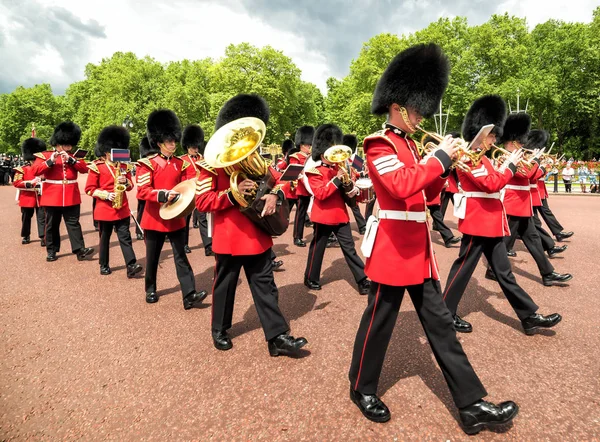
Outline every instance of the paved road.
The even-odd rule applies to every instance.
[[[226,353],[213,349],[210,334],[210,296],[205,307],[184,312],[168,244],[159,271],[160,303],[149,305],[144,302],[143,279],[126,280],[123,260],[115,241],[112,251],[112,276],[100,276],[96,253],[89,262],[79,263],[65,241],[58,262],[45,263],[45,251],[36,243],[20,246],[20,216],[12,188],[0,187],[0,198],[3,270],[0,274],[0,440],[269,440],[322,440],[468,440],[457,424],[457,414],[408,297],[404,301],[378,390],[392,410],[392,421],[378,425],[365,420],[348,398],[347,374],[354,337],[367,298],[358,295],[339,248],[326,250],[321,292],[309,292],[301,282],[308,249],[291,246],[291,231],[276,240],[275,251],[286,264],[276,275],[282,309],[290,321],[294,334],[309,339],[308,353],[299,359],[270,358],[245,278],[239,284],[232,331],[234,348]],[[576,275],[568,288],[543,288],[534,263],[520,242],[517,246],[518,257],[512,260],[517,279],[546,313],[561,312],[565,320],[550,333],[528,337],[522,333],[519,322],[496,284],[483,278],[484,267],[480,264],[458,311],[474,325],[474,333],[459,338],[494,402],[513,398],[522,409],[509,432],[480,434],[480,440],[597,440],[600,436],[600,396],[598,354],[600,343],[599,271],[600,199],[551,196],[551,206],[563,224],[576,232],[563,256],[552,260],[558,270]],[[191,258],[198,288],[211,288],[214,260],[203,255],[198,232],[193,233]],[[92,227],[90,199],[84,197],[82,224],[87,245],[97,247],[99,237]],[[459,249],[444,249],[438,234],[434,232],[435,247],[444,279]],[[138,240],[134,246],[140,262],[144,265],[144,244]]]

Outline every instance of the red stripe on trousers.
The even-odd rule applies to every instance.
[[[363,348],[359,365],[359,369],[356,382],[355,383],[354,390],[356,391],[358,387],[359,382],[362,369],[362,365],[370,332],[374,319],[375,314],[378,303],[379,293],[380,295],[381,284],[379,284],[377,289],[375,303],[371,319],[363,347]]]
[[[473,236],[472,236],[470,241],[469,246],[464,259],[456,274],[450,283],[446,288],[444,294],[443,299],[444,301],[447,295],[447,294],[453,283],[459,274],[466,261],[467,258],[472,244]]]
[[[213,301],[211,305],[211,330],[214,316],[214,291],[216,283],[217,275],[217,264],[218,264],[217,260],[217,256],[215,253],[215,267],[213,280],[212,291]]]

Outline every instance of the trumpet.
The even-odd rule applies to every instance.
[[[464,170],[470,170],[470,167],[466,165],[466,161],[470,161],[477,166],[481,158],[481,156],[476,152],[469,150],[469,143],[462,139],[459,139],[457,158],[452,162],[451,169],[458,167]],[[422,156],[424,152],[427,155],[431,154],[434,149],[438,146],[431,141],[423,145],[423,142],[428,135],[440,144],[443,140],[445,138],[441,135],[434,132],[430,132],[423,129],[417,125],[416,128],[417,129],[424,133],[424,135],[421,140],[421,149],[417,148]]]
[[[491,146],[493,150],[491,155],[492,159],[499,163],[503,163],[512,153],[509,151],[493,144]],[[524,157],[522,157],[519,162],[519,167],[523,168],[523,171],[530,170],[532,166],[531,161]],[[525,151],[527,150],[522,148],[520,149]]]

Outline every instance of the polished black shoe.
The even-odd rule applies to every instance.
[[[572,235],[573,237],[574,232],[570,231],[568,232],[561,232],[555,235],[557,241],[563,241],[563,240],[571,237]]]
[[[468,434],[477,434],[486,427],[493,427],[507,424],[517,416],[519,409],[516,403],[511,401],[503,402],[498,405],[481,400],[480,401],[459,410],[460,418],[463,430]]]
[[[558,324],[562,319],[561,315],[557,313],[554,313],[546,316],[536,313],[521,321],[525,332],[527,335],[531,335],[535,333],[535,331],[541,328],[551,328]]]
[[[465,333],[471,333],[473,329],[471,324],[457,315],[453,315],[453,323],[454,329],[456,332]]]
[[[462,238],[463,237],[452,237],[451,239],[444,243],[444,244],[446,248],[450,248],[451,246],[461,242]]]
[[[380,423],[386,422],[390,420],[391,414],[387,406],[375,395],[366,395],[354,390],[350,387],[350,397],[353,403],[356,404],[359,409],[366,418],[372,421]]]
[[[199,228],[199,224],[197,223],[193,223],[193,228],[195,229]]]
[[[294,245],[300,247],[306,247],[306,243],[301,239],[297,238],[295,239],[294,240]]]
[[[108,266],[101,266],[100,269],[100,274],[103,275],[110,275],[112,272],[111,268]]]
[[[274,271],[278,269],[283,265],[283,261],[281,260],[275,261],[277,260],[273,260],[272,263],[272,270]]]
[[[359,234],[361,234],[362,235],[366,233],[366,227],[363,227],[359,229]]]
[[[304,337],[296,338],[286,333],[284,333],[268,341],[268,348],[270,356],[289,355],[287,356],[296,354],[299,350],[307,344],[307,340]]]
[[[154,292],[149,292],[151,293],[146,293],[146,302],[149,303],[154,303],[158,302],[159,299],[157,294]]]
[[[542,276],[542,281],[544,286],[552,286],[552,285],[564,283],[572,279],[573,277],[572,275],[567,273],[566,274],[562,274],[555,272],[550,273],[550,274]]]
[[[497,281],[496,275],[495,275],[494,271],[490,268],[489,267],[486,271],[485,276],[486,279],[490,280]]]
[[[516,257],[517,255],[517,253],[513,250],[512,249],[507,251],[507,256],[510,257]]]
[[[40,246],[42,247],[46,247],[46,242],[44,238],[41,238],[40,241]]]
[[[144,238],[143,234],[139,233],[137,233],[136,236],[136,240],[143,240]]]
[[[188,310],[192,308],[197,304],[201,302],[208,296],[208,292],[204,290],[201,290],[203,291],[193,293],[186,296],[183,300],[184,310]]]
[[[566,245],[562,245],[564,246],[555,246],[548,250],[547,253],[550,259],[551,258],[552,258],[566,250],[568,246]]]
[[[77,258],[80,262],[81,261],[85,260],[86,257],[90,255],[94,252],[94,248],[88,247],[84,247],[77,252]]]
[[[314,226],[313,222],[309,221],[306,221],[305,223],[305,227],[308,227],[309,228]]]
[[[205,249],[205,256],[214,256],[214,251],[213,253],[212,249]]]
[[[366,278],[364,279],[358,283],[358,291],[360,295],[366,295],[369,293],[371,285],[371,281]]]
[[[22,240],[22,244],[28,244],[32,241],[30,241],[30,237],[28,235],[27,237],[23,237]]]
[[[304,280],[304,285],[310,289],[313,290],[321,290],[322,287],[321,286],[318,282],[312,281],[306,278]]]
[[[328,238],[327,242],[326,247],[333,247],[337,245],[338,245],[338,240],[335,236],[333,237]]]
[[[234,346],[226,331],[221,332],[217,332],[213,331],[212,335],[213,339],[213,343],[216,349],[224,351],[229,350]]]
[[[192,253],[192,252],[189,246],[187,245],[185,245],[184,248],[185,253],[188,254]]]
[[[56,261],[58,259],[55,252],[50,252],[47,254],[46,261],[51,262]]]
[[[127,278],[131,278],[135,277],[136,274],[142,271],[142,266],[139,264],[135,263],[127,266]]]

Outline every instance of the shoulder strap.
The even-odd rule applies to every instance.
[[[385,143],[390,145],[397,154],[397,149],[394,143],[388,135],[389,129],[386,128],[376,132],[368,136],[364,140],[363,145],[366,153],[368,143],[376,140],[385,142]]]
[[[215,175],[218,175],[218,172],[212,167],[203,159],[196,161],[196,165],[197,165],[203,169]]]

